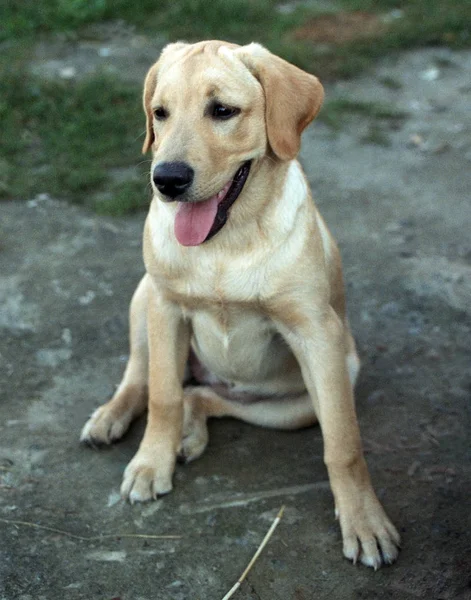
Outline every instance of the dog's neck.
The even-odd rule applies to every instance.
[[[284,237],[290,227],[293,217],[296,213],[296,204],[304,199],[307,189],[301,167],[297,161],[281,162],[266,156],[260,161],[254,164],[248,180],[241,194],[233,206],[227,223],[218,235],[214,239],[214,243],[221,247],[226,251],[238,253],[245,251],[257,240],[270,239],[274,236]],[[283,219],[279,218],[279,212],[283,212]],[[299,183],[292,186],[295,180]]]

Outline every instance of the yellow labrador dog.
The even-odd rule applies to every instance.
[[[153,150],[151,177],[154,196],[144,230],[144,254],[146,273],[136,289],[130,308],[130,358],[122,381],[111,401],[97,410],[82,429],[81,441],[104,445],[120,438],[134,419],[148,408],[148,422],[139,450],[125,470],[121,493],[132,502],[142,502],[170,492],[177,454],[190,461],[202,455],[208,441],[207,418],[231,416],[265,427],[295,429],[319,422],[323,433],[326,463],[342,532],[344,556],[373,567],[396,560],[400,538],[375,495],[364,459],[353,398],[353,387],[360,364],[346,317],[340,256],[336,245],[313,202],[305,176],[297,160],[302,130],[316,117],[323,99],[323,89],[317,78],[276,57],[258,44],[239,46],[218,41],[190,44],[178,43],[167,46],[146,76],[143,101],[148,126],[143,151]]]

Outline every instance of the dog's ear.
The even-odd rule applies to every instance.
[[[143,146],[142,151],[143,154],[147,153],[151,147],[155,139],[153,127],[153,113],[151,103],[156,87],[159,67],[164,57],[171,52],[178,51],[188,46],[188,44],[181,42],[170,44],[163,49],[158,61],[150,68],[145,78],[143,96],[143,105],[146,118],[146,135]]]
[[[319,112],[324,96],[323,87],[317,78],[274,55],[258,44],[252,43],[235,51],[235,55],[241,60],[258,80],[264,91],[266,106],[266,123],[268,140],[275,155],[282,160],[290,160],[296,157],[300,148],[300,138],[303,131]]]
[[[146,135],[143,146],[142,151],[143,154],[147,153],[154,141],[155,137],[153,127],[153,113],[151,105],[151,101],[156,88],[157,80],[158,62],[156,62],[149,70],[146,76],[144,84],[143,101],[143,105],[146,118]]]

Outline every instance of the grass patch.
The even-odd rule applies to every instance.
[[[150,188],[149,177],[147,173],[143,173],[141,177],[128,179],[118,184],[112,184],[110,192],[97,197],[93,203],[93,207],[97,213],[115,216],[122,216],[148,207],[151,199],[151,192]]]
[[[384,147],[388,147],[391,145],[391,141],[389,137],[380,124],[375,122],[369,124],[367,133],[361,137],[360,141],[364,144],[371,144],[380,146]]]
[[[391,18],[390,34],[386,36],[385,47],[399,49],[430,45],[437,45],[444,44],[456,48],[470,47],[471,43],[471,0],[341,0],[342,4],[346,9],[355,10],[370,10],[384,13]]]
[[[397,121],[407,117],[407,113],[398,110],[386,104],[371,102],[358,101],[345,98],[339,98],[325,103],[318,117],[319,120],[330,127],[334,130],[340,130],[346,119],[354,115],[375,120],[392,120]]]
[[[367,130],[365,134],[360,138],[360,142],[364,144],[372,144],[380,146],[387,147],[391,145],[391,141],[386,130],[393,126],[403,119],[407,117],[407,113],[396,109],[388,104],[373,102],[368,102],[353,100],[346,98],[339,98],[325,103],[319,115],[318,119],[327,125],[334,131],[338,131],[354,116],[368,120]]]
[[[113,186],[112,170],[137,164],[140,160],[140,151],[144,129],[144,119],[141,106],[140,89],[109,76],[98,75],[83,81],[43,81],[13,69],[0,74],[3,92],[0,102],[0,158],[0,194],[7,198],[27,198],[42,192],[89,204],[94,191]],[[136,207],[136,200],[132,200],[131,206]],[[141,192],[145,190],[144,178]]]
[[[144,125],[139,88],[109,76],[98,75],[87,80],[48,82],[29,76],[26,69],[11,61],[21,48],[20,61],[27,62],[27,50],[42,33],[67,32],[78,38],[86,25],[119,19],[151,35],[156,32],[170,40],[182,39],[193,41],[208,38],[226,39],[242,44],[257,40],[288,60],[326,79],[356,74],[372,65],[376,59],[392,52],[428,45],[445,45],[455,48],[471,47],[471,0],[339,0],[329,16],[340,12],[376,14],[380,26],[374,31],[367,37],[362,36],[361,17],[358,39],[333,34],[333,41],[321,42],[313,38],[296,39],[296,32],[323,15],[313,3],[284,3],[289,10],[281,10],[282,0],[135,0],[3,0],[0,39],[3,43],[1,64],[13,66],[0,68],[0,198],[29,198],[43,192],[93,206],[100,212],[123,214],[148,204],[148,162],[142,163],[137,172],[125,179],[116,178],[115,173],[142,162],[140,150]],[[386,144],[380,121],[402,119],[405,115],[384,105],[339,99],[326,103],[319,118],[335,130],[353,115],[373,119],[364,142]],[[384,78],[382,85],[399,90],[400,82]]]
[[[87,24],[110,20],[122,20],[138,27],[141,31],[166,33],[170,40],[185,39],[189,41],[211,38],[222,39],[244,43],[256,40],[272,40],[275,44],[280,35],[298,22],[304,10],[286,13],[278,10],[278,0],[189,0],[133,0],[59,0],[6,0],[6,6],[3,10],[2,19],[4,23],[0,35],[0,39],[4,39],[35,34],[42,32],[73,31]]]
[[[33,35],[44,32],[73,30],[85,24],[102,20],[106,15],[107,6],[112,4],[106,0],[36,0],[32,2],[28,0],[5,0],[2,9],[2,27],[0,31],[0,40]]]
[[[395,91],[402,89],[403,86],[401,82],[394,78],[387,76],[380,78],[380,82],[382,85],[390,90]]]
[[[272,51],[305,68],[311,67],[314,54],[310,46],[291,39],[288,33],[306,19],[306,15],[318,14],[315,10],[300,6],[289,12],[279,11],[279,0],[174,0],[133,0],[51,0],[6,0],[6,8],[2,10],[3,26],[0,30],[0,40],[34,37],[41,33],[66,32],[80,36],[80,30],[89,24],[115,20],[121,20],[136,27],[141,31],[152,36],[156,32],[169,41],[183,40],[190,42],[206,39],[221,39],[241,44],[257,41],[269,47]]]
[[[349,11],[367,11],[381,15],[386,27],[376,36],[366,39],[359,39],[345,43],[328,47],[322,55],[323,65],[322,69],[325,77],[350,77],[368,68],[378,59],[393,52],[421,47],[445,45],[455,49],[471,47],[471,0],[340,0],[343,9]]]
[[[471,0],[338,0],[337,11],[328,12],[330,16],[343,12],[364,15],[377,15],[384,27],[378,27],[377,35],[363,37],[361,23],[358,29],[359,39],[344,41],[340,38],[334,43],[320,43],[316,38],[296,39],[296,30],[325,15],[313,3],[295,4],[287,11],[282,9],[280,0],[161,0],[157,3],[153,0],[38,0],[5,0],[0,31],[0,40],[35,36],[39,33],[61,31],[76,32],[88,24],[119,19],[136,26],[140,30],[151,34],[157,31],[169,40],[183,39],[193,41],[209,38],[224,39],[242,44],[257,40],[289,60],[326,78],[353,75],[367,68],[378,58],[394,51],[428,45],[446,45],[456,48],[470,47],[471,43]]]

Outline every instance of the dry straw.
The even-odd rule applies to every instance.
[[[260,545],[246,568],[238,580],[231,589],[223,598],[222,600],[229,600],[235,593],[239,588],[261,553],[273,534],[281,519],[285,509],[284,504],[280,509],[275,519]]]
[[[122,533],[102,534],[91,536],[80,536],[67,531],[27,521],[12,520],[0,518],[0,522],[16,526],[28,527],[49,532],[54,533],[74,539],[82,541],[97,541],[109,538],[132,538],[164,540],[165,539],[180,539],[183,537],[179,535],[162,535],[142,534]]]

